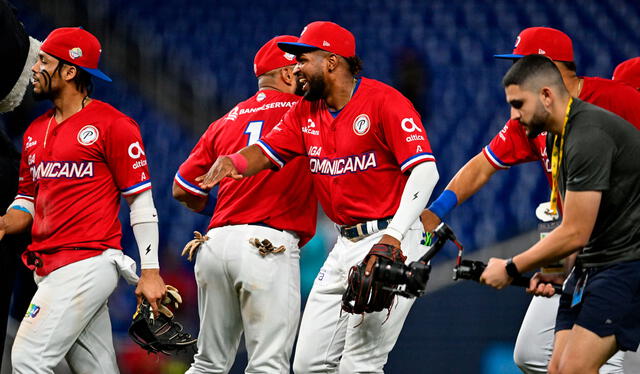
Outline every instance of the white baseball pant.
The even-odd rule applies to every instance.
[[[235,225],[211,229],[207,234],[209,238],[198,250],[195,267],[195,275],[198,287],[200,330],[198,338],[198,352],[187,374],[206,373],[227,373],[233,364],[243,331],[249,360],[245,373],[271,373],[288,374],[290,370],[290,358],[300,315],[300,283],[298,238],[291,233],[255,225]],[[270,253],[263,257],[259,254],[258,249],[249,243],[250,238],[267,239],[276,247],[284,245],[286,249],[283,253]]]
[[[516,342],[514,352],[514,361],[523,373],[530,374],[547,373],[547,369],[553,349],[555,322],[560,299],[560,295],[556,295],[550,298],[542,297],[533,297],[522,323]],[[600,369],[600,374],[623,374],[623,352],[619,351]],[[628,370],[627,373],[633,373]]]
[[[356,243],[340,236],[320,271],[314,283],[303,314],[294,361],[294,372],[299,374],[318,373],[382,373],[389,353],[395,344],[400,333],[404,322],[415,299],[397,297],[397,303],[392,309],[389,316],[386,311],[362,315],[353,315],[341,311],[342,295],[346,289],[349,270],[352,266],[362,261],[373,245],[380,240],[382,232],[369,235]],[[423,231],[422,224],[418,220],[412,226],[402,242],[403,253],[408,257],[407,263],[417,259],[426,251],[426,247],[420,245]]]
[[[20,325],[12,350],[13,374],[52,374],[55,367],[64,357],[75,374],[119,374],[113,343],[111,327],[107,305],[107,299],[116,287],[118,279],[118,267],[116,263],[126,257],[120,250],[108,249],[100,255],[63,266],[44,277],[34,276],[38,288],[32,300],[31,305]]]

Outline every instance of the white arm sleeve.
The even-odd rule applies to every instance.
[[[15,209],[23,211],[27,213],[31,214],[32,218],[34,216],[35,208],[34,203],[31,201],[24,199],[15,199],[7,209],[7,213],[10,209]]]
[[[384,233],[393,237],[401,241],[408,230],[418,217],[427,204],[434,188],[439,178],[438,172],[434,162],[424,162],[415,166],[412,170],[404,189],[398,210]]]
[[[133,196],[130,200],[130,221],[140,254],[141,262],[141,269],[159,269],[158,250],[159,235],[158,224],[158,216],[154,204],[151,190],[148,190]]]

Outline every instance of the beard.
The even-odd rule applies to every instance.
[[[541,103],[538,103],[535,113],[530,121],[526,123],[521,120],[520,122],[525,125],[527,129],[527,136],[529,139],[533,139],[540,135],[542,132],[546,131],[545,128],[549,115],[549,113],[545,111]]]
[[[304,93],[304,99],[308,101],[316,101],[323,98],[326,85],[323,79],[322,74],[319,73],[312,76],[307,80],[308,88]]]
[[[52,79],[51,75],[44,69],[40,74],[39,85],[40,83],[40,92],[36,92],[34,87],[33,95],[34,99],[38,101],[53,100],[57,95],[57,90],[55,90],[51,87]]]

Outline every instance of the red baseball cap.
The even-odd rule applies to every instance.
[[[304,28],[300,35],[298,42],[282,42],[278,43],[278,47],[286,52],[296,55],[315,49],[320,49],[326,51],[345,57],[351,57],[355,56],[356,45],[354,36],[351,32],[335,23],[326,21],[317,21],[309,24]]]
[[[640,90],[640,57],[636,57],[625,61],[621,63],[615,68],[612,79],[616,81],[620,81]]]
[[[283,35],[281,36],[277,36],[270,40],[260,48],[260,49],[256,54],[254,60],[254,72],[257,77],[272,70],[286,66],[295,64],[296,63],[294,55],[283,51],[278,48],[278,42],[294,42],[298,41],[298,37],[287,35]]]
[[[50,33],[41,46],[41,51],[77,66],[94,76],[109,82],[113,81],[109,77],[98,69],[98,64],[101,52],[101,46],[97,38],[87,31],[81,28],[72,28],[68,27],[55,29]]]
[[[568,35],[559,30],[546,27],[532,27],[523,30],[518,36],[512,54],[507,54],[493,55],[497,58],[512,59],[518,59],[528,55],[537,54],[544,55],[555,61],[574,61],[572,42]]]

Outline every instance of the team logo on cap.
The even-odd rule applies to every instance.
[[[369,131],[370,127],[370,121],[369,117],[365,114],[362,114],[355,118],[353,125],[353,129],[355,134],[360,136],[364,135]]]
[[[521,36],[518,36],[516,40],[515,46],[513,47],[517,47],[521,41]]]
[[[262,92],[261,92],[257,95],[256,100],[256,101],[260,102],[266,98],[266,94]]]
[[[331,44],[325,40],[323,42],[323,46],[326,47],[331,46]]]
[[[69,57],[70,55],[71,59],[75,59],[81,57],[82,57],[83,53],[81,49],[78,47],[76,47],[69,50]]]
[[[542,55],[546,54],[546,51],[542,49],[540,49],[537,51],[539,52],[537,53]]]
[[[96,142],[99,136],[99,132],[97,128],[91,125],[84,126],[78,133],[77,139],[80,144],[88,146]]]

